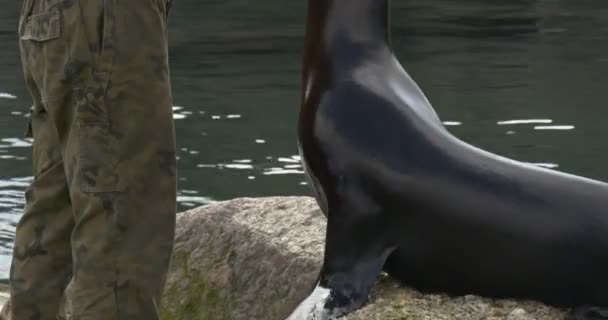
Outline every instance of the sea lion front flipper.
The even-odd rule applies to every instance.
[[[578,307],[573,309],[571,313],[568,315],[567,320],[608,320],[608,308],[604,308],[588,306]]]
[[[375,213],[363,212],[356,209],[346,210],[347,206],[341,206],[345,209],[329,209],[325,250],[324,260],[317,285],[313,291],[294,311],[286,320],[334,320],[359,308],[364,304],[374,283],[381,271],[386,260],[394,248],[390,244],[387,228],[381,225],[384,220]]]

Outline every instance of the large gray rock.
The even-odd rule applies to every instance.
[[[179,214],[174,255],[161,308],[162,320],[259,320],[283,320],[308,293],[314,284],[321,265],[325,230],[325,219],[312,198],[304,197],[272,197],[255,199],[245,198],[211,204],[188,211]],[[381,276],[373,290],[369,303],[362,309],[349,316],[345,320],[503,320],[560,320],[565,318],[561,311],[532,302],[517,302],[505,300],[493,300],[472,296],[449,298],[443,295],[423,295],[413,290],[399,286],[387,276]]]

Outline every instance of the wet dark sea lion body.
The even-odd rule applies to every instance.
[[[608,319],[601,311],[608,306],[608,184],[599,181],[523,163],[490,153],[461,141],[446,130],[424,94],[401,66],[390,47],[388,0],[309,0],[304,58],[302,102],[299,120],[299,147],[302,161],[318,202],[328,219],[324,262],[316,287],[308,298],[299,305],[289,319],[333,319],[361,307],[365,302],[370,289],[381,270],[424,292],[445,292],[453,295],[476,294],[488,297],[538,300],[553,305],[573,309],[572,320]]]

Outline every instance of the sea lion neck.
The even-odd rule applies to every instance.
[[[309,0],[306,27],[303,79],[305,88],[304,93],[306,97],[314,83],[324,85],[329,80],[331,69],[335,69],[338,65],[345,66],[354,63],[372,50],[390,48],[389,9],[389,0]]]
[[[328,55],[346,45],[369,46],[380,46],[385,45],[390,46],[389,16],[389,0],[308,0],[307,33],[307,44],[314,42]]]
[[[367,46],[390,45],[389,32],[389,0],[327,0],[325,19],[323,27],[323,40],[326,46],[330,50],[335,50],[345,42],[356,45]],[[320,0],[310,0],[310,2],[317,2]]]

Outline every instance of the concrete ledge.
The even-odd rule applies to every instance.
[[[309,292],[315,281],[321,265],[325,230],[325,219],[312,197],[271,197],[267,198],[244,198],[215,203],[181,213],[178,217],[175,251],[161,308],[162,320],[258,320],[283,320]],[[519,302],[504,300],[492,300],[471,296],[451,298],[441,295],[423,295],[413,290],[399,286],[387,276],[381,276],[374,288],[368,304],[344,320],[426,320],[564,320],[564,315],[561,311],[532,302]]]

